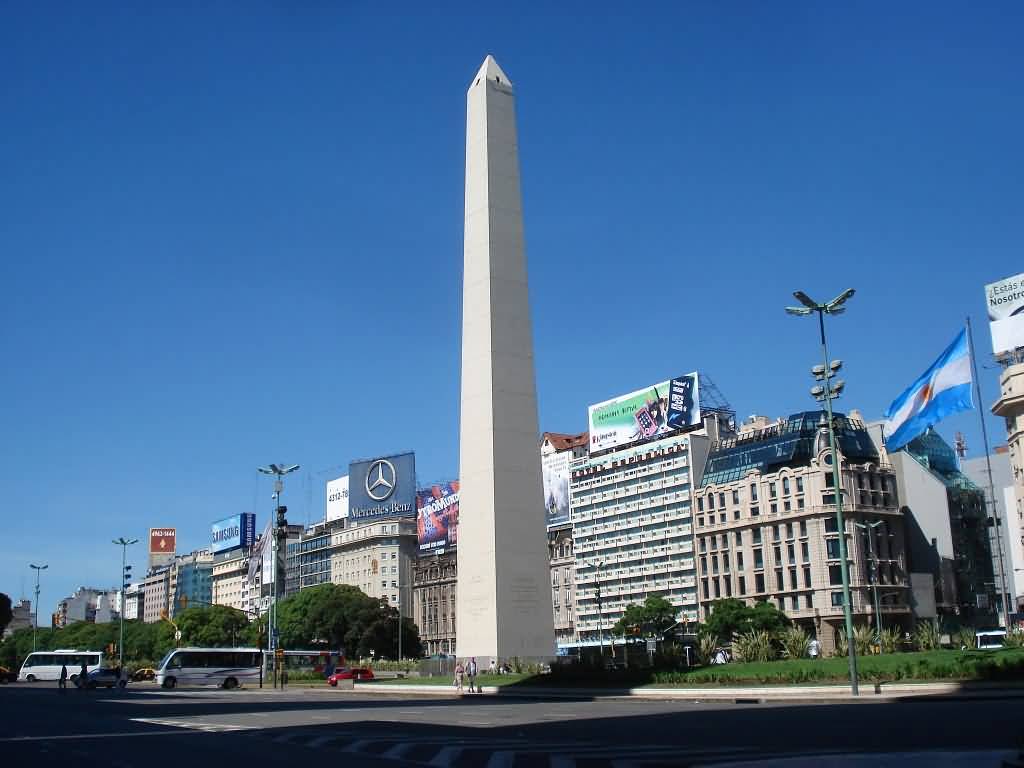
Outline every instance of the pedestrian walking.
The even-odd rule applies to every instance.
[[[87,690],[88,686],[88,671],[86,661],[83,659],[77,683],[81,691],[82,690]]]
[[[820,654],[821,649],[820,644],[816,637],[811,639],[808,646],[808,652],[811,659],[813,660],[818,658]]]
[[[62,666],[59,679],[59,689],[62,691],[66,691],[68,674],[66,663],[63,663]]]
[[[479,693],[481,692],[476,684],[476,677],[478,673],[478,666],[475,657],[472,657],[467,666],[467,673],[469,680],[469,692],[473,693],[474,692]]]
[[[490,661],[489,670],[489,674],[493,675],[496,674],[497,670],[496,660],[493,657]]]
[[[455,677],[454,684],[458,692],[462,693],[463,689],[465,668],[461,662],[457,662],[455,669]]]

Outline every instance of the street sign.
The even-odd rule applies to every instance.
[[[648,652],[655,652],[657,649],[657,640],[653,638],[648,638],[646,641],[646,648]]]
[[[182,636],[182,634],[180,630],[176,630],[174,634],[174,638],[176,641],[181,640]]]

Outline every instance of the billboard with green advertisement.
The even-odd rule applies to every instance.
[[[589,417],[590,453],[597,452],[656,437],[700,424],[700,413],[698,383],[698,374],[694,372],[590,406],[588,410]]]

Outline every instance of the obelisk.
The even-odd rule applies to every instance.
[[[549,659],[556,655],[539,449],[539,437],[531,323],[525,259],[513,85],[490,54],[469,86],[467,101],[460,452],[460,505],[457,598],[457,655],[461,658],[475,657],[482,669],[493,659]]]

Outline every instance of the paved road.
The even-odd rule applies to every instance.
[[[103,764],[118,768],[179,768],[210,764],[288,766],[344,760],[346,766],[460,768],[615,768],[704,765],[722,761],[758,761],[774,755],[805,755],[805,765],[829,765],[825,754],[936,750],[964,752],[960,762],[933,752],[922,765],[998,765],[999,752],[1022,747],[1024,699],[840,704],[716,704],[624,699],[530,700],[484,696],[460,699],[429,697],[418,694],[362,694],[324,689],[296,689],[286,692],[247,690],[227,692],[211,689],[165,691],[136,685],[123,692],[71,690],[62,695],[52,686],[20,684],[0,687],[0,751],[5,765]]]

